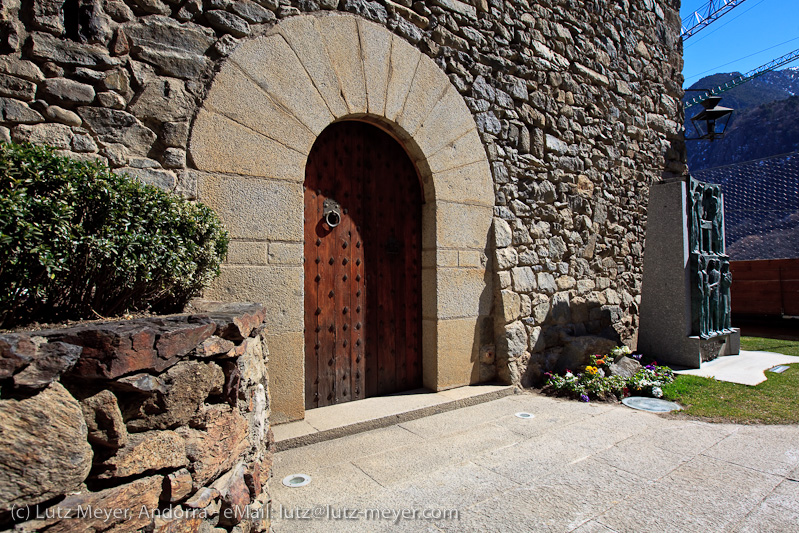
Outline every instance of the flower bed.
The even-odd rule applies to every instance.
[[[654,361],[644,366],[637,362],[643,357],[639,354],[632,354],[628,346],[616,347],[607,355],[591,355],[589,364],[582,371],[574,373],[568,370],[562,375],[547,373],[548,379],[543,389],[545,393],[560,396],[565,396],[587,402],[591,400],[616,401],[631,395],[648,396],[659,398],[663,395],[662,386],[674,380],[673,372],[669,367],[659,366]],[[631,364],[634,370],[630,372]],[[628,368],[626,373],[623,367]]]

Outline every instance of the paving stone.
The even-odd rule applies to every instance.
[[[352,462],[383,486],[390,486],[415,475],[420,471],[433,472],[463,461],[469,457],[494,448],[508,446],[517,443],[520,437],[507,430],[492,426],[481,426],[462,433],[441,438],[434,443],[423,442],[409,445],[355,460]]]
[[[767,473],[783,476],[788,474],[799,465],[799,442],[797,442],[795,428],[778,426],[767,427],[742,428],[722,440],[714,446],[704,451],[703,454],[721,460]]]
[[[405,502],[408,507],[412,506],[422,508],[429,506],[434,501],[436,507],[455,509],[464,509],[489,499],[497,494],[506,492],[520,485],[486,468],[468,461],[442,471],[432,473],[420,472],[417,478],[408,480],[393,487],[392,492]]]
[[[654,454],[641,452],[653,438],[651,433],[637,435],[619,442],[614,446],[598,452],[592,458],[617,469],[625,471],[649,481],[655,481],[667,475],[687,461],[685,457],[665,450],[661,450]]]
[[[799,512],[781,507],[768,504],[764,502],[746,516],[735,528],[736,533],[760,533],[767,529],[770,531],[795,531],[799,522]]]
[[[777,457],[792,435],[799,435],[795,427],[750,427],[725,424],[706,424],[641,413],[613,404],[582,403],[526,393],[380,430],[330,441],[328,449],[320,447],[323,443],[279,453],[275,459],[287,475],[324,463],[331,469],[341,467],[351,484],[330,497],[330,483],[308,490],[278,488],[275,505],[286,502],[296,505],[331,503],[367,508],[381,507],[457,509],[461,515],[456,522],[443,520],[408,522],[391,525],[398,531],[465,531],[578,531],[582,533],[600,533],[649,530],[658,531],[738,530],[753,531],[772,523],[790,532],[799,483],[704,455],[705,443],[747,430],[755,435],[759,429],[775,435]],[[387,524],[354,522],[347,524],[352,531],[388,531]],[[339,531],[337,522],[309,523],[310,531]],[[502,432],[487,449],[474,441],[486,442],[492,426]],[[675,452],[661,448],[663,438],[677,439]],[[511,414],[525,410],[537,415],[531,420],[520,420]],[[694,433],[703,445],[687,446],[682,440]],[[289,521],[277,522],[276,532],[292,530]],[[422,441],[405,445],[409,434]],[[543,422],[542,427],[534,431],[521,430]],[[365,472],[369,481],[357,482]]]
[[[628,499],[604,513],[597,520],[615,530],[700,531],[720,531],[731,528],[758,505],[781,482],[780,478],[706,457],[700,456],[684,464],[662,479],[643,489],[633,498]],[[647,509],[657,509],[657,513],[641,513],[641,502],[646,502]]]
[[[791,480],[784,480],[763,502],[768,505],[788,510],[795,515],[799,515],[799,482]]]
[[[655,447],[664,449],[674,453],[692,456],[710,449],[729,435],[735,432],[738,428],[732,425],[714,424],[699,422],[687,422],[689,423],[670,425],[662,429],[658,439],[654,443]]]
[[[525,485],[539,479],[543,479],[563,465],[592,455],[592,451],[582,446],[578,443],[563,441],[548,436],[544,438],[536,438],[525,440],[517,444],[497,450],[487,451],[479,455],[472,457],[472,461],[501,475],[521,485]]]
[[[504,427],[512,432],[515,425],[515,420],[523,421],[513,416],[516,411],[514,405],[507,402],[488,402],[430,416],[403,423],[399,426],[426,440],[429,440],[460,433],[480,425],[490,424],[499,427]],[[481,420],[480,424],[475,424],[475,420]],[[514,420],[510,420],[511,415]]]
[[[350,463],[342,463],[331,466],[325,466],[307,467],[298,471],[282,470],[276,467],[273,471],[273,478],[272,491],[273,505],[281,505],[286,508],[298,507],[305,508],[312,508],[317,505],[352,505],[354,498],[349,489],[356,486],[360,494],[372,492],[379,493],[382,488],[380,484],[358,467]],[[301,490],[306,488],[290,488],[282,485],[282,479],[288,475],[302,473],[312,476],[311,485],[306,486],[312,490]]]
[[[585,522],[579,527],[573,530],[571,533],[617,533],[617,532],[595,520],[592,520]]]
[[[392,426],[387,428],[375,430],[350,436],[343,439],[335,439],[307,446],[283,451],[275,456],[275,468],[290,473],[294,471],[300,472],[305,468],[312,468],[332,466],[351,461],[358,457],[365,457],[386,451],[386,442],[393,443],[393,448],[415,443],[423,442],[424,438],[400,426]]]

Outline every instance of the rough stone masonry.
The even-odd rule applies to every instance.
[[[382,25],[435,61],[468,104],[491,165],[495,194],[492,256],[488,259],[494,287],[492,321],[481,341],[496,345],[496,359],[487,356],[483,363],[497,369],[480,375],[526,385],[538,379],[544,371],[569,365],[587,351],[599,351],[620,342],[635,345],[640,300],[648,187],[654,182],[686,174],[681,131],[681,48],[678,0],[426,0],[257,0],[1,0],[0,11],[0,139],[50,144],[72,157],[107,161],[116,170],[194,198],[198,184],[186,146],[191,123],[218,68],[239,44],[262,35],[283,18],[324,11],[346,11]]]
[[[44,531],[267,531],[270,525],[268,484],[271,473],[273,438],[269,423],[268,354],[263,338],[264,308],[258,304],[223,304],[198,301],[193,314],[92,323],[58,329],[0,334],[0,530],[25,532]]]

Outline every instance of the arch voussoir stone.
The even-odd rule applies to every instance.
[[[206,100],[204,107],[228,118],[303,154],[309,151],[317,136],[293,115],[274,102],[264,90],[233,62],[227,62],[217,75],[215,81],[218,90],[212,92]],[[236,95],[246,95],[246,105],[242,105],[242,101]]]
[[[391,121],[396,121],[404,106],[409,93],[408,83],[413,79],[422,56],[418,50],[399,37],[393,36],[392,48],[390,58],[390,74],[387,86],[385,118]]]
[[[189,145],[189,153],[197,169],[211,172],[230,173],[295,181],[302,181],[306,159],[305,155],[255,131],[225,116],[209,110],[201,109],[195,120]]]
[[[449,143],[453,142],[475,128],[475,123],[462,98],[455,88],[450,85],[432,110],[428,113],[421,126],[412,136],[423,153],[431,155],[436,153]]]
[[[368,108],[368,112],[373,115],[381,116],[385,115],[386,96],[389,74],[390,57],[392,46],[392,35],[386,32],[384,28],[374,23],[359,19],[358,24],[360,34],[361,52],[365,77]]]
[[[337,119],[350,113],[347,104],[343,97],[338,77],[330,62],[327,52],[315,22],[315,17],[292,17],[281,22],[275,29],[287,42],[297,56],[333,115]]]
[[[441,201],[460,202],[475,205],[493,207],[493,185],[485,180],[484,176],[491,173],[487,161],[482,160],[437,173],[436,184],[436,198]]]
[[[229,59],[234,63],[268,93],[273,99],[317,135],[334,119],[325,102],[297,56],[281,35],[271,35],[242,44]],[[240,98],[241,105],[247,106],[247,95],[230,95],[231,98]]]
[[[367,103],[366,84],[364,74],[364,69],[358,36],[357,19],[349,16],[331,15],[316,18],[316,23],[328,53],[332,66],[338,77],[339,83],[350,114],[364,114],[368,112]]]
[[[449,79],[443,71],[427,56],[422,55],[402,110],[395,120],[412,138],[432,110],[451,85]]]
[[[434,154],[427,156],[426,160],[430,168],[431,172],[435,174],[480,161],[486,160],[485,152],[480,138],[475,125],[475,128],[458,138],[448,143]]]

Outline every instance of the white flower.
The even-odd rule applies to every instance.
[[[663,395],[662,389],[659,387],[656,386],[652,388],[652,393],[655,398],[661,398]]]
[[[622,356],[630,355],[632,353],[629,347],[625,345],[624,346],[616,347],[611,350],[611,355],[615,358]]]
[[[565,378],[570,379],[568,378],[572,378],[575,376],[570,372],[566,372],[565,377]]]

